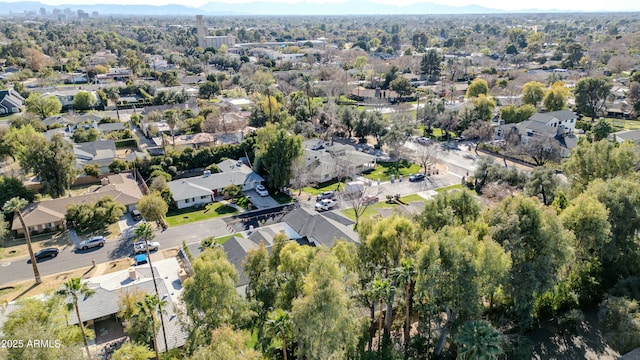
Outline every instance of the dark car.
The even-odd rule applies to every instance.
[[[131,214],[134,221],[138,221],[142,220],[142,214],[136,209],[135,209],[131,211]]]
[[[44,248],[34,254],[34,256],[36,260],[37,261],[48,258],[54,258],[59,254],[59,250],[56,248]]]
[[[409,176],[409,181],[412,182],[416,182],[421,181],[425,179],[425,175],[423,174],[414,174]]]

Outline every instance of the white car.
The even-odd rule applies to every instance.
[[[328,199],[323,199],[315,204],[315,209],[318,211],[327,211],[335,207],[337,204],[334,200]]]
[[[134,254],[137,254],[146,252],[146,245],[145,241],[138,241],[133,244],[134,248]],[[149,251],[157,251],[161,245],[157,242],[149,242]]]
[[[259,196],[264,197],[269,195],[268,191],[267,190],[263,185],[259,184],[257,185],[256,185],[255,189]]]

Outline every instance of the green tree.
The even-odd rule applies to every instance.
[[[413,312],[413,306],[416,282],[417,274],[417,266],[413,258],[406,258],[401,260],[400,266],[394,269],[393,274],[394,282],[403,287],[404,296],[405,316],[403,337],[404,339],[404,350],[405,358],[407,358],[411,340],[411,328]]]
[[[169,127],[172,139],[172,146],[176,147],[175,146],[175,128],[179,120],[179,115],[175,110],[171,109],[165,111],[163,117]]]
[[[166,214],[168,210],[168,206],[160,194],[154,191],[153,193],[145,195],[138,201],[137,208],[140,212],[144,219],[151,222],[163,222]]]
[[[30,236],[30,232],[29,228],[25,224],[23,215],[21,210],[26,207],[28,203],[27,200],[17,197],[13,197],[5,202],[2,209],[6,213],[15,213],[18,217],[25,235],[26,244],[28,249],[34,275],[36,285],[42,282],[36,260],[34,255],[33,248]]]
[[[545,109],[550,112],[562,110],[566,108],[567,102],[568,89],[560,82],[555,82],[552,86],[545,94],[543,101]]]
[[[9,117],[9,123],[10,127],[15,128],[21,128],[27,125],[31,126],[38,132],[45,132],[47,129],[47,127],[38,115],[29,112],[25,112],[25,113],[13,115],[14,116]]]
[[[45,299],[40,299],[31,297],[18,300],[19,308],[8,313],[2,327],[3,336],[7,339],[22,340],[25,346],[8,348],[4,354],[0,349],[0,355],[3,359],[12,360],[35,359],[83,359],[82,334],[79,327],[69,326],[68,319],[69,309],[63,298],[57,296],[51,296]],[[37,346],[26,346],[29,340],[33,341],[33,339],[59,340],[60,346],[43,347]],[[86,333],[93,333],[90,329]]]
[[[512,265],[508,283],[505,289],[511,300],[512,315],[519,326],[526,328],[531,324],[533,307],[536,294],[540,294],[549,289],[554,285],[563,267],[571,261],[573,253],[573,235],[563,227],[554,210],[543,209],[533,199],[516,196],[504,200],[488,214],[488,222],[493,239],[503,246],[511,255]]]
[[[159,313],[162,318],[163,308],[166,304],[166,300],[161,300],[157,294],[157,286],[155,295],[145,294],[143,299],[137,302],[136,305],[139,311],[134,315],[142,319],[150,329],[152,337],[152,342],[156,359],[160,359],[159,354],[159,348],[156,335],[157,329],[156,331],[157,326],[156,313]],[[164,332],[164,325],[161,320],[161,324],[163,328],[163,334],[165,338],[165,349],[168,349],[166,337],[166,332]],[[152,272],[152,276],[154,280],[154,286],[155,284],[155,277]],[[150,266],[152,269],[151,263]]]
[[[228,325],[224,325],[211,331],[211,341],[206,345],[199,348],[186,360],[257,360],[262,359],[259,353],[250,347],[250,336],[246,333],[240,330],[235,330]]]
[[[407,78],[402,76],[397,78],[390,83],[390,87],[391,89],[399,94],[401,98],[406,97],[412,94],[413,92],[413,88],[409,79],[407,79]]]
[[[480,207],[473,195],[469,190],[463,189],[462,191],[454,192],[443,192],[436,195],[432,201],[427,202],[417,219],[422,228],[437,231],[448,225],[463,225],[476,220],[480,213]]]
[[[606,101],[610,96],[612,87],[613,85],[604,78],[591,78],[583,78],[578,81],[574,89],[576,109],[579,112],[594,119],[599,113],[605,105]]]
[[[268,126],[264,128],[257,130],[258,141],[257,158],[259,158],[260,168],[264,170],[268,175],[268,184],[271,189],[281,189],[289,184],[291,177],[291,170],[293,161],[302,155],[302,138],[298,135],[289,135],[285,129],[277,129],[273,126]]]
[[[496,104],[493,98],[487,96],[483,94],[479,94],[474,97],[473,96],[474,112],[479,120],[490,120],[493,116],[494,111]]]
[[[103,229],[109,224],[116,223],[126,210],[124,205],[116,201],[110,196],[104,196],[94,203],[90,202],[75,204],[68,204],[67,211],[65,217],[67,221],[73,222],[78,230],[85,232],[94,230]]]
[[[91,359],[91,354],[88,347],[87,336],[86,337],[83,321],[80,315],[78,304],[78,299],[81,295],[85,299],[95,294],[95,291],[89,288],[86,282],[82,282],[82,279],[78,278],[72,278],[65,282],[62,289],[58,290],[57,294],[65,298],[70,299],[75,309],[77,319],[86,351],[89,359]]]
[[[476,321],[469,321],[462,325],[455,340],[458,345],[457,360],[497,360],[504,354],[500,333],[488,322],[481,319]]]
[[[514,105],[510,105],[504,106],[500,108],[500,117],[507,123],[518,123],[527,120],[537,112],[534,106],[529,104],[526,104],[519,107],[515,107]]]
[[[141,309],[137,306],[137,303],[143,301],[145,296],[145,292],[138,289],[124,292],[120,295],[118,304],[121,310],[118,313],[118,318],[123,319],[124,331],[130,338],[133,343],[142,343],[147,344],[151,343],[153,334],[148,326],[147,320],[138,315]]]
[[[433,81],[432,79],[436,78],[440,75],[440,71],[443,58],[436,49],[431,49],[425,53],[421,59],[420,66],[421,75],[425,76],[427,80]]]
[[[288,345],[292,336],[293,325],[290,314],[288,312],[281,309],[276,309],[268,314],[266,324],[265,333],[269,336],[279,339],[281,343],[280,347],[283,353],[284,360],[287,360],[288,356]]]
[[[304,91],[307,100],[308,114],[310,115],[312,114],[311,103],[311,96],[314,89],[314,77],[309,74],[302,74],[298,81],[298,85],[300,89]]]
[[[88,164],[84,165],[83,169],[85,174],[88,176],[98,177],[101,173],[100,165],[95,163],[93,164]]]
[[[22,168],[27,171],[32,171],[41,181],[43,192],[49,194],[52,198],[57,198],[65,195],[66,191],[74,181],[77,173],[76,164],[76,159],[71,145],[60,134],[56,134],[50,141],[43,138],[45,137],[32,139],[29,143],[30,146],[26,148],[21,163]]]
[[[640,323],[638,320],[640,317],[640,307],[637,299],[629,299],[622,297],[609,297],[604,304],[606,309],[605,316],[602,322],[607,330],[606,334],[606,338],[612,345],[615,349],[621,353],[626,353],[640,346]]]
[[[191,348],[195,349],[197,346],[207,344],[211,339],[211,330],[226,324],[230,325],[234,323],[234,319],[244,305],[235,288],[238,277],[237,272],[234,267],[227,259],[223,250],[218,248],[206,248],[193,263],[194,275],[185,281],[182,297],[186,308],[186,313],[190,320],[190,331],[189,340]]]
[[[36,193],[31,189],[27,188],[20,179],[6,175],[2,175],[0,178],[0,204],[4,204],[11,199],[15,197],[19,198],[24,199],[29,203],[35,201],[36,197]]]
[[[93,93],[86,91],[79,91],[74,97],[72,102],[74,109],[82,111],[92,109],[95,105],[97,100]]]
[[[300,356],[312,359],[342,358],[355,349],[358,326],[357,317],[351,300],[346,293],[343,283],[343,275],[336,258],[329,250],[321,250],[311,262],[310,269],[304,280],[304,287],[301,295],[293,302],[292,317],[293,322],[298,330],[297,339],[300,345]]]
[[[108,167],[110,172],[116,174],[118,174],[128,169],[129,167],[128,163],[126,161],[119,159],[114,159],[109,165]]]
[[[56,114],[60,113],[62,107],[61,103],[58,98],[54,95],[44,96],[39,93],[33,92],[35,93],[31,93],[27,99],[25,99],[25,107],[26,111],[35,114],[39,116],[43,119]]]
[[[148,360],[154,358],[154,352],[145,345],[143,345],[131,342],[127,342],[118,349],[111,354],[110,359],[115,360]]]
[[[600,119],[592,126],[591,131],[593,134],[593,141],[599,141],[608,138],[609,134],[613,132],[613,128],[607,119]]]
[[[206,81],[206,82],[200,85],[198,91],[200,97],[202,98],[209,99],[220,92],[220,86],[218,82]]]
[[[118,105],[118,101],[120,98],[120,92],[119,88],[115,87],[109,87],[111,88],[104,89],[105,95],[106,93],[107,98],[113,102],[116,109],[117,117],[118,121],[120,121],[120,118]]]
[[[551,205],[554,199],[556,191],[559,185],[559,181],[555,174],[555,172],[552,168],[546,167],[536,167],[531,173],[529,179],[525,185],[526,194],[529,196],[541,196],[544,205]]]
[[[100,135],[100,132],[96,129],[92,127],[90,129],[86,130],[82,128],[77,129],[74,133],[73,132],[72,138],[75,143],[92,142],[98,140]]]
[[[535,81],[531,81],[524,84],[522,90],[522,104],[529,104],[534,106],[534,107],[538,105],[544,98],[544,84]]]
[[[479,78],[473,81],[468,87],[466,92],[465,97],[469,98],[473,98],[477,97],[482,94],[488,97],[489,93],[489,87],[487,81],[483,79]]]
[[[615,177],[630,174],[633,170],[637,161],[637,156],[631,144],[624,144],[617,146],[610,142],[604,140],[592,143],[584,141],[574,148],[570,157],[563,163],[562,167],[564,172],[570,181],[572,186],[575,190],[579,191],[585,188],[595,179],[611,179]]]

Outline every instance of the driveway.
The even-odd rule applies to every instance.
[[[269,208],[281,205],[270,196],[264,196],[266,197],[259,196],[255,190],[251,190],[243,192],[255,206],[259,209]]]

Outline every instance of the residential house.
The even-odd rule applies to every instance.
[[[358,174],[371,167],[376,160],[375,156],[358,151],[353,146],[338,144],[329,147],[319,146],[318,140],[308,140],[303,143],[305,148],[303,154],[306,168],[308,172],[310,181],[318,183],[329,181],[339,175],[353,177]]]
[[[82,91],[87,91],[80,89],[71,89],[67,90],[57,90],[51,93],[45,93],[44,96],[52,95],[56,96],[60,102],[63,110],[68,110],[73,108],[73,100],[76,94]],[[100,107],[102,104],[101,100],[96,91],[88,91],[93,94],[96,100],[96,101],[93,107]]]
[[[168,349],[181,348],[186,342],[188,331],[180,320],[178,309],[183,307],[179,298],[182,292],[181,268],[176,258],[153,260],[153,275],[148,264],[141,265],[83,280],[95,293],[91,296],[78,298],[78,309],[84,325],[95,332],[95,339],[91,340],[90,345],[99,345],[125,339],[124,327],[117,314],[124,308],[121,302],[122,296],[128,293],[140,292],[144,294],[155,295],[153,277],[155,278],[159,295],[165,302],[163,309],[165,332],[159,326],[156,334],[159,351],[166,352],[164,335],[166,331]],[[9,313],[21,307],[19,303],[11,302],[0,314],[0,325],[6,321]],[[74,310],[68,313],[68,321],[70,325],[78,324],[79,320]]]
[[[77,167],[82,170],[85,164],[99,164],[102,173],[109,173],[109,165],[117,158],[116,147],[114,140],[109,139],[107,140],[100,140],[92,142],[78,143],[73,145],[76,158]]]
[[[526,143],[532,139],[541,138],[551,139],[557,142],[561,149],[561,153],[563,157],[569,156],[570,152],[577,144],[577,137],[573,134],[578,116],[573,112],[566,110],[545,113],[536,113],[528,119],[519,123],[505,124],[500,124],[494,128],[494,138],[499,141],[507,139],[511,136],[517,137],[520,143]]]
[[[201,206],[215,201],[215,197],[221,194],[223,189],[230,185],[237,185],[241,187],[242,191],[248,191],[254,189],[256,185],[262,183],[264,179],[241,161],[226,160],[218,164],[222,172],[212,174],[206,171],[200,176],[175,180],[168,183],[171,190],[174,202],[178,209],[196,206]]]
[[[133,71],[129,68],[110,68],[108,73],[104,74],[96,74],[96,83],[101,84],[105,84],[113,82],[124,82],[128,80],[133,76]]]
[[[103,184],[98,188],[88,193],[76,196],[59,198],[30,204],[21,210],[24,218],[25,224],[31,232],[44,232],[67,228],[65,218],[68,205],[95,202],[105,196],[110,196],[117,202],[126,206],[128,212],[135,209],[136,205],[143,194],[132,174],[128,173],[123,173],[119,174],[111,175],[103,179]],[[20,234],[24,233],[23,229],[18,217],[14,217],[11,229]]]
[[[7,89],[3,90],[0,90],[0,115],[12,114],[20,112],[24,104],[25,99],[21,96],[18,92],[11,89]]]
[[[361,102],[378,104],[391,103],[395,102],[399,98],[399,94],[392,90],[383,90],[379,87],[375,89],[368,89],[361,86],[358,86],[351,91],[350,98],[357,101]]]
[[[640,144],[640,130],[624,130],[612,133],[608,137],[610,141],[615,141],[619,143],[631,142],[636,145]]]

